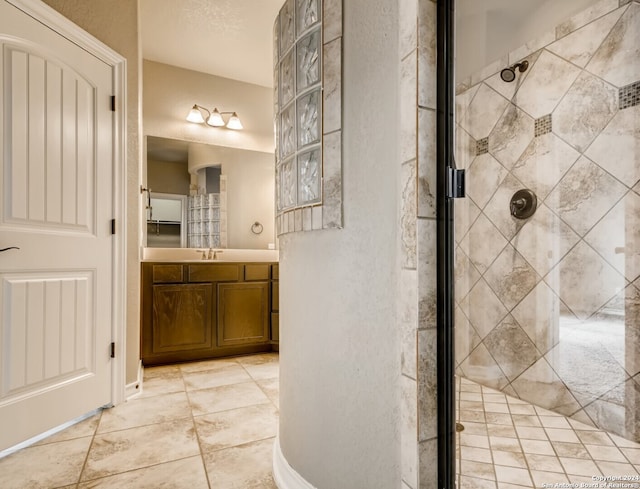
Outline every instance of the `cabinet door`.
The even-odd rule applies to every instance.
[[[251,283],[232,283],[218,284],[218,308],[217,343],[219,347],[251,343],[263,343],[269,341],[269,282],[253,282]]]
[[[213,348],[211,301],[212,303],[212,284],[183,284],[179,285],[153,285],[153,309],[151,330],[152,338],[152,354],[184,351],[209,348]]]

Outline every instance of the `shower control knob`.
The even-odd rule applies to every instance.
[[[521,189],[514,193],[510,201],[510,214],[517,219],[526,219],[530,217],[535,213],[537,205],[537,198],[534,192],[529,189]]]

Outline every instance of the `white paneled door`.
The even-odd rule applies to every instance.
[[[4,0],[0,0],[0,151],[2,161],[0,176],[0,249],[17,247],[0,252],[0,451],[111,402],[111,368],[113,244],[111,221],[113,214],[113,114],[110,103],[113,90],[113,68]]]

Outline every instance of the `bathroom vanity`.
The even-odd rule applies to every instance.
[[[279,335],[278,301],[279,293],[279,270],[277,262],[255,262],[195,260],[167,261],[155,261],[151,259],[142,262],[141,343],[141,358],[145,366],[159,364],[212,358],[277,350]]]

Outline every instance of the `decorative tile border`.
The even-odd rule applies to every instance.
[[[480,155],[488,153],[489,149],[489,142],[488,137],[476,141],[476,155]]]
[[[535,131],[534,135],[537,137],[552,132],[552,114],[548,114],[535,120]]]
[[[630,84],[619,89],[619,108],[620,110],[638,105],[640,104],[640,81]]]
[[[274,97],[276,140],[276,231],[278,235],[289,233],[342,227],[342,47],[342,0],[287,0],[274,23]]]

